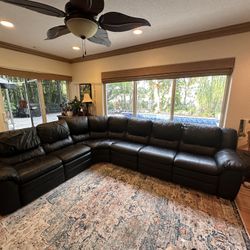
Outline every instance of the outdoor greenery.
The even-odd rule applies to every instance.
[[[199,77],[176,79],[176,84],[174,110],[174,115],[198,117],[210,117],[219,118],[221,111],[227,77],[228,76],[210,76],[206,77]],[[137,95],[137,114],[159,114],[169,116],[171,111],[171,101],[172,97],[174,80],[165,79],[167,80],[149,80],[139,81],[136,83],[137,87],[136,91]],[[124,112],[128,112],[132,113],[133,107],[134,82],[123,82],[121,83],[117,83],[107,84],[106,89],[107,109],[109,114],[120,114]]]
[[[17,77],[13,77],[1,76],[2,77],[7,79],[7,80],[16,84],[16,89],[8,89],[9,96],[11,109],[14,117],[29,117],[28,102],[29,102],[31,110],[33,116],[41,116],[38,89],[37,84],[37,80],[29,80]],[[42,81],[43,91],[47,114],[52,113],[57,113],[61,111],[60,104],[67,101],[67,87],[65,81],[57,81],[53,80],[47,81]],[[5,111],[9,112],[7,97],[7,93],[5,89],[2,89],[2,94],[4,99]]]

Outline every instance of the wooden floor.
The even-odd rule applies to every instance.
[[[246,229],[248,231],[248,235],[250,235],[250,184],[249,182],[249,187],[244,187],[246,186],[242,185],[240,191],[237,196],[236,199],[236,203],[239,210],[240,215],[242,219]]]

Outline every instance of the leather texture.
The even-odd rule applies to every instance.
[[[179,123],[158,122],[154,122],[152,128],[151,136],[150,137],[149,144],[153,146],[160,147],[177,150],[179,145],[180,140],[182,135],[182,125]]]
[[[109,117],[108,122],[109,131],[108,132],[108,137],[112,139],[124,139],[126,135],[127,130],[128,118],[124,117]]]
[[[60,120],[58,121],[52,122],[38,125],[37,127],[37,131],[43,145],[44,144],[51,144],[58,141],[63,140],[69,137],[70,133],[69,128],[66,121],[64,120]]]
[[[128,124],[126,138],[129,141],[142,144],[147,144],[151,132],[152,122],[147,120],[143,120],[131,119],[128,122]]]
[[[43,147],[46,153],[50,153],[52,152],[60,149],[71,145],[73,144],[73,140],[72,140],[71,136],[69,136],[65,139],[63,139],[50,144],[49,143],[45,144],[43,144]]]
[[[89,139],[90,135],[89,133],[88,122],[88,117],[84,116],[79,116],[77,117],[68,117],[63,118],[67,123],[70,130],[71,137],[72,137],[74,142],[76,142],[76,143],[84,140]]]
[[[15,168],[9,165],[0,163],[0,182],[3,181],[13,181],[18,182],[19,180],[19,176]]]
[[[45,155],[45,153],[44,149],[40,146],[38,148],[32,149],[25,152],[20,153],[11,157],[0,157],[0,162],[3,162],[8,164],[13,165],[20,163],[21,163],[28,160],[33,159],[40,156]]]
[[[91,149],[90,147],[78,144],[76,145],[72,145],[62,149],[55,151],[50,154],[51,155],[57,156],[63,163],[67,163],[72,161],[88,153],[90,153]]]
[[[39,147],[40,143],[40,139],[37,135],[36,129],[34,128],[29,128],[25,129],[17,130],[5,132],[0,133],[0,157],[3,156],[5,157],[14,156],[17,154]]]
[[[176,151],[170,149],[160,148],[161,147],[145,146],[147,147],[143,147],[139,152],[139,159],[141,158],[146,159],[151,162],[154,163],[158,162],[161,163],[166,164],[173,165],[174,159],[176,155]]]
[[[213,156],[217,151],[220,148],[222,136],[222,132],[220,128],[214,127],[203,126],[191,125],[186,125],[185,124],[183,133],[182,140],[180,144],[180,151],[182,151],[197,154],[205,155],[209,156]]]
[[[58,158],[54,156],[51,156],[47,155],[45,156],[39,157],[35,159],[24,162],[16,165],[15,168],[17,172],[19,177],[20,183],[24,183],[29,181],[40,176],[53,170],[62,165],[62,161]]]
[[[227,170],[233,170],[244,171],[246,170],[246,166],[244,165],[239,157],[236,152],[230,149],[223,149],[225,150],[221,150],[215,155],[215,159],[219,167]]]
[[[238,138],[238,135],[236,130],[228,128],[223,128],[222,131],[222,138],[221,149],[225,149],[226,148],[234,150],[236,150]]]
[[[96,139],[94,140],[87,140],[82,142],[82,144],[86,145],[93,149],[110,149],[110,147],[113,143],[117,143],[118,141],[119,140],[109,139]]]
[[[206,173],[207,174],[214,175],[218,175],[220,174],[222,170],[218,167],[214,158],[208,156],[196,155],[188,153],[180,152],[181,153],[177,153],[177,154],[174,161],[174,168],[177,167],[196,172]]]
[[[130,155],[134,155],[137,156],[138,152],[139,154],[140,149],[144,147],[144,145],[143,144],[139,144],[130,142],[118,142],[111,145],[111,150],[114,151],[115,151]]]
[[[90,115],[88,122],[89,121],[90,138],[93,139],[103,138],[107,138],[108,134],[108,117],[102,116],[95,116],[91,117]]]

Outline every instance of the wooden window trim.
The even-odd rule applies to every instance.
[[[160,79],[171,79],[187,77],[207,76],[214,75],[231,75],[233,71],[235,62],[235,58],[225,58],[223,59],[219,59],[203,61],[186,63],[166,65],[133,69],[123,70],[120,71],[102,72],[102,82],[105,84],[114,82],[131,81],[141,80]]]
[[[0,75],[14,76],[24,78],[30,79],[45,80],[63,80],[67,81],[72,82],[72,76],[62,75],[46,73],[39,73],[26,71],[16,70],[5,68],[0,67]]]

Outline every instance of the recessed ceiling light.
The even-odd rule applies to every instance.
[[[14,24],[8,21],[2,20],[1,22],[0,20],[0,24],[5,27],[10,28],[14,28]]]
[[[139,29],[135,29],[137,30],[133,30],[133,32],[135,35],[139,35],[143,33],[143,31]]]
[[[72,49],[78,51],[80,50],[80,47],[76,46],[73,46]]]

